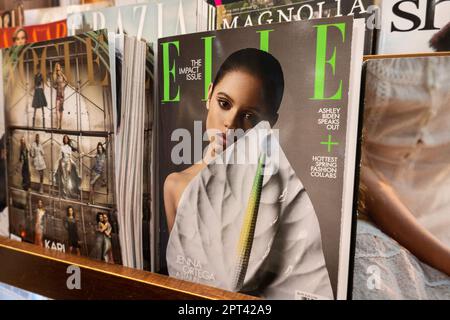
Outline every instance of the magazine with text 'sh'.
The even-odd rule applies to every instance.
[[[383,0],[381,3],[381,20],[379,33],[377,41],[377,54],[406,54],[450,51],[450,1],[420,0]]]
[[[176,278],[270,299],[346,299],[349,266],[359,103],[359,86],[364,38],[364,23],[349,17],[339,17],[191,34],[163,38],[158,41],[156,132],[156,199],[160,223],[159,243],[160,271]]]

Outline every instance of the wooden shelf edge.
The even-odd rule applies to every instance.
[[[386,54],[368,55],[364,55],[363,57],[363,61],[378,59],[399,58],[409,58],[420,57],[441,56],[448,56],[450,55],[450,51],[444,51],[442,52],[433,52],[421,53],[401,54]]]
[[[252,300],[258,298],[238,293],[230,292],[224,290],[180,280],[163,275],[121,266],[109,264],[84,257],[75,256],[47,249],[31,244],[15,241],[0,237],[0,282],[30,291],[54,299],[100,299],[173,300],[195,300],[199,299],[214,300]],[[71,264],[80,267],[81,289],[70,290],[67,286],[67,279],[72,275],[66,271]]]

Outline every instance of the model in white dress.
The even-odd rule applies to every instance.
[[[80,192],[81,184],[81,178],[78,172],[77,166],[73,159],[73,152],[78,150],[71,145],[71,141],[68,136],[64,136],[63,140],[63,144],[60,151],[61,153],[61,157],[58,162],[58,167],[55,174],[56,185],[59,187],[60,192],[64,198],[69,196],[74,197],[78,197]]]
[[[35,140],[32,144],[31,147],[30,154],[33,160],[32,162],[33,166],[38,173],[39,175],[40,181],[40,185],[39,192],[43,194],[43,189],[44,171],[46,168],[45,158],[45,154],[43,146],[40,142],[39,139],[39,134],[36,134],[36,136]]]
[[[43,205],[43,204],[42,200],[38,200],[38,205],[35,212],[36,216],[35,217],[35,244],[38,245],[43,246],[43,239],[45,231],[45,217],[46,211]]]

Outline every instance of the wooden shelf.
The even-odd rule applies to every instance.
[[[203,299],[244,300],[258,298],[180,280],[166,276],[93,260],[83,257],[75,256],[43,248],[31,244],[19,242],[0,237],[0,282],[24,289],[53,299],[124,299],[145,300],[159,299],[170,300],[174,299],[181,300]],[[66,283],[69,276],[66,269],[71,265],[79,266],[81,273],[81,289],[68,289]]]
[[[402,54],[386,54],[368,55],[364,55],[363,57],[363,61],[378,59],[399,58],[416,58],[420,57],[441,56],[449,56],[450,52],[446,51],[442,51],[444,52],[432,52],[422,53]]]

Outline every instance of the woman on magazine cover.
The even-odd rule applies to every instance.
[[[38,245],[43,246],[43,237],[45,233],[45,222],[46,212],[45,208],[41,199],[39,199],[37,205],[37,207],[35,211],[35,244]]]
[[[262,120],[268,120],[272,125],[278,120],[278,109],[281,103],[284,87],[283,74],[279,62],[270,55],[256,49],[244,49],[230,56],[223,64],[219,70],[214,81],[210,86],[206,106],[208,113],[206,124],[206,129],[219,129],[224,135],[210,138],[210,146],[206,156],[210,159],[216,155],[216,151],[224,150],[226,146],[226,131],[236,129],[248,130]],[[164,202],[169,232],[173,228],[176,214],[176,205],[179,201],[184,190],[191,180],[207,165],[207,161],[201,161],[183,171],[170,174],[165,181],[164,190]],[[239,89],[242,103],[233,105],[230,95],[226,92],[218,91],[223,88],[216,88],[221,84],[235,90]],[[260,101],[260,90],[264,90],[268,103]],[[257,70],[258,62],[262,65],[260,70]],[[237,83],[244,85],[237,89]],[[245,106],[259,106],[249,108]]]
[[[108,263],[114,263],[113,257],[112,254],[112,227],[109,221],[108,213],[104,213],[103,216],[103,224],[104,228],[103,233],[103,252],[102,256],[104,261]]]
[[[108,214],[100,212],[98,212],[96,218],[96,237],[95,244],[93,252],[93,256],[95,259],[102,260],[109,263],[114,263],[112,253],[112,227],[109,221]]]
[[[252,166],[214,166],[213,158],[233,143],[227,141],[230,130],[241,130],[248,132],[262,121],[267,121],[272,126],[277,121],[284,90],[284,77],[280,63],[270,54],[261,50],[248,48],[237,51],[229,56],[223,63],[209,89],[206,107],[208,111],[206,121],[209,143],[204,158],[183,171],[170,174],[164,183],[164,204],[170,236],[167,248],[167,262],[169,274],[175,277],[272,299],[300,299],[304,293],[309,292],[317,298],[334,298],[323,254],[319,225],[314,209],[304,188],[285,158],[283,162],[283,171],[268,178],[263,187],[266,201],[269,197],[274,204],[261,204],[262,210],[260,226],[251,240],[251,255],[245,257],[235,253],[234,248],[229,248],[230,242],[239,243],[233,229],[246,227],[239,224],[243,202],[251,201],[234,193],[245,193],[236,181],[248,176]],[[190,274],[183,266],[190,266],[190,262],[196,266]],[[293,239],[288,235],[293,232],[305,235]],[[251,178],[241,182],[247,186]],[[244,137],[230,147],[237,146]],[[289,252],[292,248],[297,248],[293,253]],[[274,220],[266,220],[270,215]]]
[[[427,57],[423,58],[407,58],[373,61],[368,66],[367,87],[363,139],[363,153],[361,171],[360,213],[371,220],[358,222],[357,253],[353,297],[365,299],[369,298],[394,299],[450,299],[450,133],[448,125],[450,121],[450,57]],[[385,270],[381,278],[388,289],[371,291],[364,287],[364,278],[359,274],[372,265]]]
[[[65,223],[64,225],[68,233],[69,253],[71,254],[75,248],[76,253],[79,257],[80,253],[80,244],[78,234],[77,223],[74,210],[72,206],[68,206],[67,209],[67,214],[66,218]]]
[[[11,12],[9,11],[7,11],[3,13],[1,17],[2,22],[0,27],[3,28],[8,28],[10,27],[11,19]]]
[[[72,142],[68,135],[63,135],[63,144],[60,151],[61,153],[61,157],[58,162],[58,167],[55,174],[56,185],[59,187],[60,193],[64,198],[71,197],[78,197],[80,191],[81,185],[81,179],[79,175],[77,166],[73,159],[72,154],[74,152],[78,152],[78,149],[72,146]]]
[[[22,186],[23,190],[28,191],[30,187],[31,182],[30,178],[29,157],[29,152],[25,139],[25,137],[22,137],[20,141],[20,155],[19,160],[22,164]]]
[[[42,114],[42,127],[45,128],[45,117],[44,108],[47,107],[47,101],[44,93],[43,80],[42,74],[39,72],[37,72],[34,78],[34,88],[35,86],[34,93],[32,103],[32,108],[34,109],[33,118],[33,128],[35,127],[36,113],[38,109],[40,109]]]
[[[13,39],[13,45],[16,46],[22,46],[26,44],[27,44],[28,36],[24,28],[19,28],[14,32]]]
[[[33,160],[33,165],[35,169],[38,173],[39,174],[40,184],[39,193],[43,193],[43,188],[44,170],[46,169],[44,148],[40,142],[40,138],[39,134],[35,134],[35,140],[32,144],[31,147],[30,154]]]
[[[104,173],[106,165],[106,152],[105,148],[101,142],[98,142],[96,150],[97,152],[95,156],[95,162],[93,167],[92,167],[90,183],[90,203],[95,203],[93,202],[95,191],[95,186],[98,179],[102,178],[102,185],[106,185],[106,181],[104,179]]]
[[[63,72],[61,64],[58,61],[55,65],[53,76],[53,85],[56,90],[56,101],[57,123],[57,129],[62,129],[62,120],[64,109],[65,89],[68,84],[67,78]]]
[[[105,226],[104,219],[104,215],[102,212],[98,212],[96,216],[95,237],[95,243],[92,255],[95,259],[99,260],[103,260],[104,254],[104,246],[105,248],[104,241],[104,232],[106,228]]]

